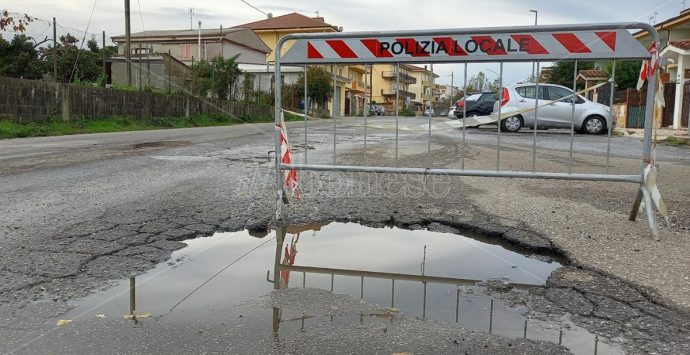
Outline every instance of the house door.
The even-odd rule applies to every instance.
[[[351,106],[351,98],[350,94],[346,94],[345,101],[345,116],[350,116],[352,111]]]
[[[673,122],[674,105],[675,101],[676,83],[668,83],[664,85],[664,93],[665,107],[663,111],[662,117],[662,121],[661,126],[664,127],[672,126]]]

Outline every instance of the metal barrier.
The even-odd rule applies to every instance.
[[[500,63],[499,86],[499,104],[503,98],[503,64],[509,62],[535,62],[538,73],[540,63],[567,59],[575,61],[574,92],[578,60],[613,60],[615,73],[615,61],[623,59],[650,60],[650,52],[634,39],[628,30],[643,29],[650,33],[653,43],[658,43],[658,32],[646,23],[605,23],[601,24],[426,30],[416,31],[331,33],[315,33],[284,36],[278,41],[275,52],[275,78],[281,78],[281,65],[298,65],[304,67],[305,101],[305,147],[308,142],[307,65],[333,66],[333,75],[335,79],[337,64],[362,64],[368,67],[377,64],[396,64],[396,99],[400,93],[400,63],[431,63],[433,72],[433,63],[465,63],[464,90],[467,86],[467,64],[475,62],[496,62]],[[503,116],[502,105],[498,105],[497,162],[496,171],[465,169],[465,124],[462,125],[462,153],[460,169],[431,169],[431,142],[432,120],[429,115],[426,168],[399,167],[399,122],[396,101],[395,148],[395,167],[366,165],[367,132],[368,109],[365,101],[364,126],[365,164],[356,166],[337,165],[337,118],[333,116],[333,163],[329,165],[308,164],[307,148],[304,150],[304,164],[286,163],[282,161],[281,144],[281,132],[276,130],[276,157],[277,185],[279,197],[278,211],[284,196],[284,183],[281,172],[299,170],[465,176],[593,181],[628,182],[640,185],[629,219],[635,221],[642,200],[653,237],[658,240],[659,236],[650,190],[645,183],[644,167],[652,161],[652,131],[653,109],[647,109],[645,115],[641,173],[630,174],[610,174],[609,169],[612,124],[608,124],[608,137],[605,173],[572,173],[574,132],[574,119],[571,125],[568,173],[541,172],[536,170],[536,162],[539,95],[535,95],[535,123],[533,139],[533,162],[531,171],[501,170],[501,120],[510,117],[510,113]],[[275,120],[277,127],[281,127],[281,84],[275,88]],[[655,72],[648,78],[647,107],[653,107],[656,78]],[[286,42],[294,43],[284,52]],[[575,117],[575,100],[571,100]],[[612,107],[614,94],[610,97]]]

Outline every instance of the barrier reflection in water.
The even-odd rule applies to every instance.
[[[291,273],[295,273],[302,278],[301,287],[305,288],[309,286],[307,281],[308,275],[327,275],[330,279],[330,292],[334,292],[335,287],[338,283],[336,279],[355,277],[359,278],[359,291],[360,299],[364,299],[366,287],[369,283],[365,283],[365,279],[390,280],[390,307],[386,309],[392,322],[398,310],[394,308],[396,304],[396,281],[419,283],[423,286],[419,297],[422,298],[420,314],[422,319],[427,318],[428,298],[427,300],[428,284],[455,285],[455,322],[465,326],[469,323],[476,323],[475,314],[468,313],[467,319],[463,320],[461,305],[461,296],[464,287],[473,287],[484,280],[465,278],[461,278],[416,274],[397,273],[362,270],[305,266],[295,264],[300,231],[288,237],[288,227],[277,227],[276,252],[273,273],[275,280],[268,280],[273,283],[275,288],[288,288]],[[562,327],[552,333],[552,337],[545,333],[543,324],[535,323],[529,332],[530,326],[527,317],[520,321],[519,333],[510,332],[511,326],[499,323],[506,320],[506,307],[502,305],[500,309],[503,316],[496,318],[495,298],[481,299],[469,307],[487,309],[488,317],[484,326],[483,331],[493,334],[526,339],[545,340],[564,345],[564,332]],[[279,332],[281,323],[298,320],[302,323],[299,330],[303,332],[307,329],[304,320],[312,316],[304,316],[293,319],[283,319],[281,308],[273,308],[273,332]],[[523,291],[543,285],[504,281],[502,283]],[[599,338],[595,335],[587,349],[595,354],[599,351]],[[360,314],[359,322],[364,323],[368,317],[382,316],[378,314]],[[583,339],[574,339],[572,346],[581,346]],[[340,316],[330,313],[329,315],[331,322]],[[570,349],[576,353],[584,354],[583,349]],[[571,333],[570,336],[580,337],[583,335]],[[423,266],[419,273],[424,273]],[[320,288],[325,288],[323,283]]]

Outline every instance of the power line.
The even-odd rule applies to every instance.
[[[248,2],[244,0],[241,0],[242,2],[256,10],[262,13],[263,14],[268,16],[268,13],[267,13],[253,5]]]
[[[230,263],[225,266],[212,276],[197,287],[184,297],[178,302],[166,313],[155,318],[159,319],[169,314],[190,297],[205,285],[212,280],[218,276],[223,272],[242,259],[263,246],[276,239],[276,237],[273,237],[250,250],[239,257]]]
[[[145,31],[144,20],[143,21],[143,16],[141,8],[140,0],[137,0],[138,8],[139,13],[142,27],[142,32]]]
[[[85,39],[89,29],[98,0],[94,0],[94,2],[88,22],[80,45],[80,49],[77,53],[77,57],[76,57],[70,77],[68,83],[71,83],[75,72],[80,55],[84,45]]]

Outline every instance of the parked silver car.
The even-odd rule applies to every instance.
[[[565,128],[570,129],[573,121],[576,132],[592,134],[601,134],[607,131],[609,127],[613,128],[615,124],[608,106],[590,101],[578,95],[575,98],[574,117],[573,113],[573,91],[565,87],[551,84],[542,84],[538,85],[539,99],[538,119],[535,120],[535,109],[536,97],[535,93],[537,86],[534,84],[518,84],[503,89],[503,100],[497,101],[494,107],[494,113],[498,113],[498,105],[501,104],[502,118],[512,111],[531,109],[533,110],[513,116],[509,116],[501,121],[501,129],[510,132],[517,132],[523,127],[534,128],[536,122],[538,128]],[[546,102],[562,99],[542,107]]]

